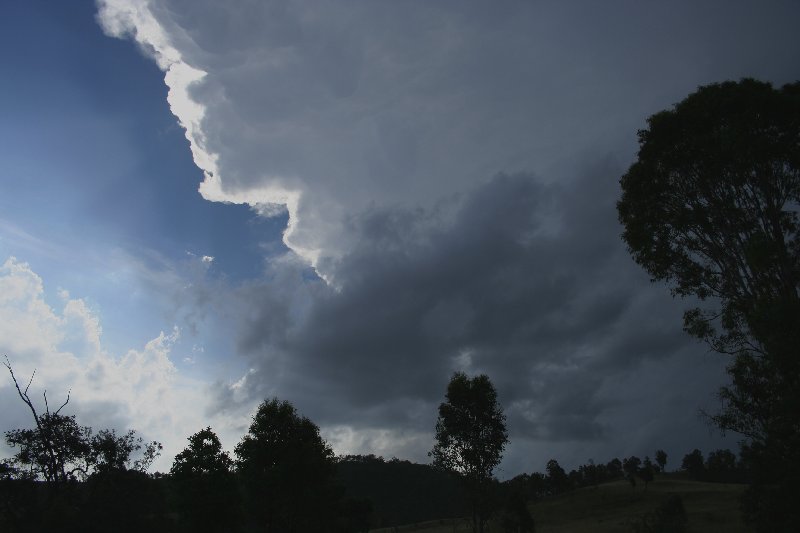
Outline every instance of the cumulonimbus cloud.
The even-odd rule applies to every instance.
[[[797,69],[786,50],[799,50],[790,8],[768,10],[756,3],[735,11],[722,4],[627,5],[509,2],[502,7],[481,2],[348,2],[346,6],[324,1],[98,0],[98,19],[108,35],[132,38],[165,72],[170,107],[186,130],[196,164],[205,172],[199,191],[208,200],[246,204],[265,216],[287,209],[290,218],[283,242],[334,287],[307,281],[300,275],[274,283],[254,280],[234,296],[237,349],[253,363],[242,379],[219,387],[219,410],[274,393],[289,398],[343,442],[384,442],[406,430],[419,456],[447,375],[455,369],[490,373],[503,395],[516,438],[574,443],[576,458],[582,443],[610,437],[636,423],[637,447],[676,432],[699,398],[648,397],[646,385],[690,362],[698,349],[680,330],[680,310],[662,290],[652,287],[624,251],[614,213],[618,177],[636,149],[635,133],[647,116],[671,105],[701,84],[749,75],[782,82]],[[724,376],[719,361],[698,372],[690,389],[708,397]],[[667,430],[647,425],[653,414],[669,411],[675,421]],[[620,162],[587,170],[595,161]],[[277,270],[295,276],[294,266]]]
[[[185,130],[196,163],[205,173],[198,190],[208,200],[247,204],[266,216],[286,208],[290,217],[283,241],[328,279],[336,278],[335,265],[358,241],[347,221],[368,209],[399,206],[426,207],[450,195],[473,188],[499,172],[531,172],[552,180],[569,175],[585,154],[613,152],[627,159],[635,148],[635,132],[649,114],[677,100],[699,84],[744,75],[780,76],[783,71],[763,59],[784,50],[786,16],[757,8],[726,13],[726,24],[718,25],[717,12],[695,9],[692,5],[600,7],[588,2],[583,8],[512,1],[502,8],[471,2],[349,2],[346,7],[322,1],[219,2],[212,0],[98,0],[98,19],[108,35],[133,38],[164,72],[170,106]],[[753,29],[760,23],[776,26],[768,44]],[[707,38],[709,23],[720,30],[713,40]],[[680,40],[668,28],[681,28]]]

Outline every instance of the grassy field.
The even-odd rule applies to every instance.
[[[537,533],[631,532],[631,522],[645,513],[652,511],[672,494],[680,494],[687,514],[689,532],[732,533],[749,531],[741,521],[741,514],[738,508],[738,498],[746,487],[742,485],[697,482],[686,479],[681,474],[666,474],[660,476],[645,490],[640,483],[634,491],[626,481],[618,481],[594,487],[587,487],[534,504],[529,508],[535,520]],[[372,530],[376,533],[407,532],[434,533],[461,533],[471,530],[467,520],[441,520],[393,528]],[[499,532],[499,528],[490,524],[489,531],[494,533]]]

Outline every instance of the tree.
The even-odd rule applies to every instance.
[[[118,471],[133,470],[138,472],[145,473],[160,454],[163,447],[160,442],[154,441],[144,443],[142,437],[136,435],[136,430],[131,430],[118,437],[115,430],[102,429],[90,439],[90,461],[96,473],[103,473],[111,471]],[[133,453],[143,450],[140,458],[134,460]]]
[[[171,470],[171,475],[178,477],[188,477],[231,473],[233,462],[227,452],[223,451],[220,440],[210,427],[208,427],[188,437],[189,446],[176,455]]]
[[[606,466],[609,476],[613,479],[618,477],[622,475],[623,470],[622,463],[618,458],[614,458],[608,462]]]
[[[588,463],[584,465],[580,465],[578,470],[581,475],[582,483],[588,485],[596,485],[599,483],[601,475],[600,476],[601,471],[591,458]]]
[[[631,484],[634,489],[636,485],[636,477],[639,471],[639,468],[641,464],[641,459],[635,456],[628,457],[630,458],[623,459],[622,466],[624,473],[625,471],[626,478]]]
[[[705,467],[708,481],[728,483],[733,483],[741,480],[742,474],[738,465],[736,455],[731,451],[727,449],[720,449],[709,453],[706,460]]]
[[[640,131],[638,159],[621,179],[622,196],[617,206],[625,241],[633,257],[655,280],[668,282],[674,295],[697,298],[707,307],[688,309],[684,315],[684,329],[709,344],[713,350],[733,356],[728,369],[733,383],[719,391],[724,408],[710,418],[722,431],[730,430],[744,435],[759,453],[761,478],[756,480],[758,490],[777,491],[763,497],[773,501],[793,491],[800,469],[800,332],[800,93],[800,82],[775,89],[767,83],[747,79],[702,87],[672,108],[649,117],[647,129]],[[779,529],[789,529],[800,524],[800,513],[790,497],[784,510],[760,514],[786,517]]]
[[[565,471],[554,458],[547,462],[546,466],[547,478],[551,493],[554,494],[558,494],[566,491],[569,487],[569,477]]]
[[[684,457],[681,465],[681,469],[686,471],[692,479],[703,479],[705,474],[705,467],[701,450],[695,449]]]
[[[237,488],[232,469],[234,464],[227,452],[223,450],[220,440],[210,427],[208,427],[188,437],[189,446],[176,455],[170,473],[174,479],[176,504],[180,514],[181,524],[186,531],[207,532],[234,531],[239,521]]]
[[[300,417],[291,403],[274,398],[259,405],[248,432],[235,447],[236,467],[242,478],[246,491],[246,504],[251,518],[257,527],[267,532],[289,531],[298,532],[328,532],[334,525],[340,493],[334,484],[335,464],[333,452],[320,435],[318,427],[306,417]]]
[[[654,470],[655,468],[650,459],[647,455],[637,473],[640,479],[644,482],[645,486],[645,490],[647,489],[649,482],[653,481],[654,477]]]
[[[78,426],[74,416],[60,415],[61,410],[69,403],[70,396],[69,392],[63,404],[54,412],[50,411],[46,389],[43,394],[46,411],[40,415],[28,393],[35,376],[34,370],[25,389],[21,389],[7,356],[5,365],[9,372],[19,396],[31,411],[36,427],[32,429],[19,429],[7,431],[5,435],[7,444],[11,447],[19,449],[13,460],[15,466],[22,466],[33,479],[44,479],[48,486],[55,490],[65,483],[78,477],[88,475],[87,457],[90,453],[89,439],[91,435],[91,428]]]
[[[665,468],[667,461],[667,455],[664,450],[658,449],[655,454],[656,461],[659,467],[660,471],[665,472]]]
[[[74,416],[67,416],[54,413],[45,413],[36,417],[36,428],[13,429],[5,433],[6,442],[10,447],[18,449],[12,460],[20,472],[24,472],[32,479],[43,479],[51,489],[57,490],[67,482],[85,478],[90,472],[90,464],[91,448],[90,444],[91,428],[80,426],[76,421]]]
[[[57,488],[64,483],[111,471],[133,470],[145,473],[160,454],[163,445],[156,441],[145,443],[133,429],[118,437],[115,430],[104,429],[93,435],[92,427],[78,425],[74,415],[61,415],[61,410],[69,404],[70,394],[55,412],[50,411],[46,390],[44,394],[45,411],[40,415],[30,397],[28,391],[35,375],[34,371],[25,390],[21,389],[7,357],[5,363],[20,397],[32,413],[36,427],[29,429],[15,429],[6,432],[6,441],[9,446],[19,449],[13,460],[14,464],[22,467],[31,478],[45,480],[50,487]],[[141,457],[133,460],[132,453],[143,449]]]
[[[493,470],[500,462],[504,448],[508,440],[504,415],[497,399],[497,393],[486,374],[470,378],[460,371],[452,376],[448,385],[444,403],[440,404],[436,430],[436,443],[429,455],[433,457],[433,464],[439,468],[457,473],[465,483],[469,497],[472,514],[473,531],[482,533],[490,513],[490,492]]]

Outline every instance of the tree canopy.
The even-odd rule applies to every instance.
[[[211,428],[208,427],[188,437],[189,446],[175,456],[171,472],[174,476],[183,477],[197,476],[208,474],[229,473],[232,469],[233,461],[223,449],[218,437]]]
[[[798,211],[800,204],[800,83],[792,84],[775,91],[770,84],[747,80],[704,86],[671,109],[650,116],[647,129],[640,131],[638,159],[621,179],[622,195],[617,207],[624,230],[623,237],[634,259],[657,280],[667,281],[675,294],[718,302],[719,309],[687,311],[686,328],[721,351],[737,353],[747,350],[777,358],[790,358],[786,326],[798,326],[798,284],[800,280],[800,251]]]
[[[274,398],[260,404],[253,418],[248,432],[235,447],[236,467],[247,489],[247,504],[251,519],[266,531],[320,532],[330,530],[335,521],[337,499],[337,490],[334,484],[335,468],[334,454],[326,442],[321,438],[318,427],[308,418],[300,416],[289,402]],[[313,509],[315,513],[308,513],[306,509]]]

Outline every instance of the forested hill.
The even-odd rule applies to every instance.
[[[435,469],[429,465],[412,463],[408,461],[395,459],[388,460],[372,455],[366,456],[347,456],[340,459],[337,466],[339,481],[345,489],[347,498],[371,500],[373,507],[373,527],[387,527],[436,519],[463,516],[467,513],[462,489],[455,478],[451,475]]]

